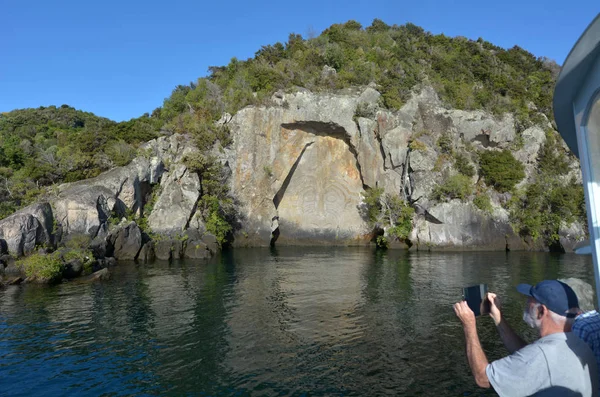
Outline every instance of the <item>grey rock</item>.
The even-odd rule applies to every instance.
[[[174,260],[182,258],[182,250],[183,246],[181,241],[176,239],[167,239],[156,242],[155,246],[155,250],[156,258],[160,260]]]
[[[559,229],[559,239],[560,245],[564,250],[566,252],[573,252],[578,243],[586,239],[586,231],[583,226],[583,225],[576,223],[569,224],[563,223]]]
[[[65,266],[63,270],[63,277],[67,279],[70,279],[78,277],[82,274],[83,270],[83,266],[82,262],[78,259],[74,259],[65,263]]]
[[[185,250],[184,257],[190,259],[199,259],[208,258],[212,255],[205,243],[199,240],[188,240],[186,246]]]
[[[103,223],[107,222],[117,202],[113,192],[107,187],[81,183],[76,185],[68,187],[64,187],[57,198],[53,199],[52,204],[57,222],[61,225],[64,234],[84,234],[93,235],[97,233]]]
[[[155,247],[154,249],[155,244],[154,241],[147,241],[142,247],[138,255],[137,260],[140,262],[145,264],[153,262],[156,258],[155,251]]]
[[[85,278],[84,281],[92,282],[97,281],[106,281],[110,279],[111,278],[111,274],[108,268],[104,268],[93,273]]]
[[[401,126],[399,126],[384,133],[381,142],[385,155],[385,164],[387,168],[396,168],[405,164],[408,150],[408,146],[412,132]]]
[[[214,254],[218,252],[219,246],[216,236],[212,235],[214,234],[207,233],[201,237],[202,242],[204,242],[211,253]]]
[[[53,246],[53,213],[49,203],[39,203],[27,207],[0,221],[0,244],[3,248],[3,250],[17,257],[29,254],[35,251],[36,246],[43,245]]]
[[[411,237],[416,249],[484,250],[524,250],[529,248],[514,232],[508,222],[508,213],[504,210],[495,211],[494,216],[488,217],[480,211],[471,203],[463,203],[457,200],[447,203],[443,203],[429,208],[429,212],[444,224],[434,224],[418,218]]]
[[[113,256],[118,260],[135,260],[142,246],[142,238],[141,231],[135,222],[128,223],[129,224],[114,231],[108,238],[113,248]]]
[[[106,237],[96,236],[90,243],[90,247],[89,247],[93,254],[95,258],[99,258],[101,259],[106,257],[109,250],[109,243]]]
[[[188,171],[184,165],[178,165],[165,175],[161,183],[161,192],[153,209],[148,218],[148,223],[153,232],[161,234],[172,235],[179,232],[180,233],[185,229],[194,213],[195,208],[200,195],[201,186],[198,175]]]
[[[103,260],[105,260],[105,266],[108,267],[112,267],[117,265],[117,262],[116,258],[112,257],[107,257]]]

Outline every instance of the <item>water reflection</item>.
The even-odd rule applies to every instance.
[[[506,317],[530,339],[534,336],[520,320],[524,300],[513,288],[520,282],[536,282],[544,278],[579,277],[591,282],[594,276],[589,258],[571,255],[558,256],[540,253],[408,253],[400,251],[377,252],[365,249],[319,248],[281,248],[277,249],[236,249],[211,260],[146,266],[121,264],[110,281],[96,284],[67,283],[55,287],[13,286],[0,290],[0,387],[5,395],[30,395],[43,390],[49,394],[110,395],[145,394],[179,395],[204,393],[208,395],[455,395],[467,393],[492,394],[474,387],[464,353],[462,330],[450,309],[459,298],[463,286],[484,282],[504,299]],[[490,320],[478,320],[481,339],[490,360],[506,355]]]

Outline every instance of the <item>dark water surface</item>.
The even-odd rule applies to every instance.
[[[0,289],[0,396],[80,395],[178,395],[348,396],[353,395],[450,396],[495,395],[476,387],[467,366],[462,330],[450,307],[461,297],[461,286],[483,282],[504,298],[506,318],[531,339],[533,334],[520,319],[525,300],[512,288],[520,282],[535,282],[545,278],[580,277],[591,283],[594,276],[590,258],[571,255],[556,256],[540,253],[434,253],[376,252],[364,249],[312,248],[282,248],[275,251],[267,249],[237,249],[207,261],[141,266],[126,263],[114,268],[112,280],[94,284],[66,283],[53,287],[13,286]],[[479,333],[489,360],[506,355],[490,318],[478,320]]]

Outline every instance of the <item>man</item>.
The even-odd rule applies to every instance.
[[[596,360],[600,378],[600,314],[594,308],[594,292],[592,286],[584,281],[576,278],[568,278],[561,281],[568,285],[575,293],[578,299],[580,310],[576,312],[578,314],[573,323],[572,328],[572,332],[588,344],[588,345],[594,353]]]
[[[463,324],[466,341],[468,362],[478,385],[485,388],[492,386],[500,396],[576,396],[581,397],[598,396],[598,381],[595,358],[589,347],[569,331],[573,315],[570,309],[578,307],[577,297],[570,287],[556,280],[545,280],[535,286],[521,284],[516,288],[520,293],[529,296],[523,318],[531,326],[539,331],[541,339],[528,345],[515,333],[502,316],[497,296],[491,293],[486,296],[490,303],[490,314],[506,347],[511,354],[505,358],[489,363],[481,347],[477,333],[475,317],[465,301],[454,304],[454,311]]]

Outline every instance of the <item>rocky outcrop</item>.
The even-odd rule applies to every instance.
[[[128,224],[118,228],[109,235],[107,239],[112,249],[108,255],[120,260],[135,260],[142,246],[142,235],[141,231],[135,222],[131,222]]]
[[[54,240],[53,229],[54,221],[52,207],[47,203],[39,203],[27,207],[0,221],[0,251],[0,255],[5,254],[9,254],[17,257],[30,254],[35,250],[37,246],[54,246]]]
[[[508,221],[508,213],[503,209],[498,209],[492,214],[487,214],[477,208],[471,203],[464,203],[456,200],[446,203],[442,203],[429,208],[429,213],[444,223],[438,224],[428,222],[422,217],[418,217],[410,239],[413,243],[412,249],[478,250],[526,250],[530,248],[520,237],[515,234]]]
[[[236,236],[236,245],[303,244],[352,245],[369,244],[373,237],[373,231],[361,215],[362,197],[365,189],[378,187],[409,202],[419,199],[420,208],[428,208],[432,214],[442,220],[442,224],[431,223],[424,217],[417,215],[414,220],[414,229],[410,238],[415,248],[474,249],[529,249],[536,248],[516,235],[510,225],[507,212],[501,205],[510,198],[491,193],[493,210],[491,214],[484,212],[467,202],[439,203],[431,199],[433,190],[450,176],[457,173],[451,153],[459,153],[471,164],[480,151],[510,149],[525,166],[526,178],[522,185],[535,174],[538,153],[545,140],[544,126],[536,126],[522,132],[517,131],[513,114],[497,117],[482,111],[464,111],[445,108],[432,88],[425,86],[398,111],[394,112],[379,107],[379,94],[373,87],[336,94],[314,94],[306,90],[290,93],[277,93],[272,99],[274,105],[269,107],[248,107],[237,113],[228,124],[233,136],[233,145],[225,150],[221,162],[231,169],[230,189],[240,205],[242,227]],[[452,147],[442,150],[439,142],[444,139]],[[476,174],[472,179],[473,186],[480,179]]]
[[[162,179],[160,189],[160,194],[148,219],[148,224],[153,232],[168,235],[172,235],[183,232],[189,225],[191,219],[195,212],[201,189],[200,182],[198,175],[189,171],[185,165],[180,164],[173,167],[171,171],[167,172]]]
[[[71,234],[85,234],[93,237],[97,234],[100,227],[108,221],[117,202],[114,193],[108,188],[100,185],[79,183],[80,184],[63,189],[56,198],[52,200],[52,205],[57,223],[60,225],[62,233],[66,235]]]

